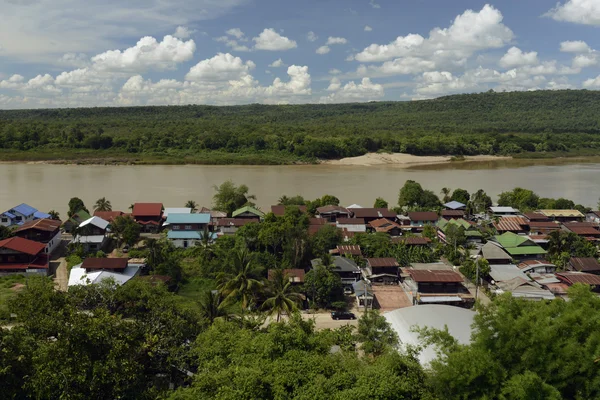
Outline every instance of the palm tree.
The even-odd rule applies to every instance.
[[[218,278],[219,285],[218,288],[228,302],[237,300],[241,301],[242,313],[247,310],[250,304],[263,285],[260,281],[254,278],[254,265],[252,261],[249,257],[247,249],[245,249],[237,252],[234,258],[234,272],[229,274],[225,273],[219,273]]]
[[[441,193],[443,196],[443,202],[446,203],[450,201],[450,195],[451,189],[446,187],[445,187],[441,189]]]
[[[185,206],[183,207],[190,208],[193,212],[197,211],[197,203],[193,200],[188,200],[185,204]]]
[[[275,270],[275,274],[273,275],[273,279],[270,283],[268,289],[268,295],[270,296],[263,304],[263,309],[269,310],[270,315],[277,315],[277,322],[279,322],[283,314],[290,315],[297,310],[299,302],[300,304],[302,300],[301,294],[297,293],[288,276],[285,275],[282,270]]]
[[[226,319],[229,316],[228,305],[224,300],[222,294],[217,290],[211,290],[203,293],[201,296],[199,304],[201,317],[208,321],[210,325],[217,319],[222,318]]]
[[[112,211],[112,207],[111,202],[104,197],[102,197],[96,201],[95,206],[94,204],[95,211]]]
[[[47,213],[49,214],[51,219],[54,220],[60,220],[60,216],[58,212],[54,210],[51,210]]]

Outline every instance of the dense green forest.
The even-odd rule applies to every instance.
[[[475,155],[479,154],[540,156],[597,154],[600,147],[600,91],[566,90],[562,91],[548,91],[468,94],[448,96],[432,100],[404,102],[380,102],[326,105],[316,104],[294,105],[251,105],[222,107],[197,105],[106,108],[53,109],[0,111],[0,159],[7,160],[109,158],[143,162],[268,164],[275,163],[310,162],[320,159],[333,159],[380,151],[403,152],[418,155]]]

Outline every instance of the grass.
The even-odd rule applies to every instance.
[[[199,301],[201,294],[207,291],[216,289],[216,283],[214,280],[202,278],[190,278],[187,282],[183,284],[175,296],[179,305],[183,308],[198,311],[199,309]]]
[[[24,284],[26,280],[26,276],[19,274],[16,274],[7,276],[0,277],[0,320],[10,320],[10,314],[8,308],[8,304],[9,300],[13,298],[17,295],[18,291],[11,288],[15,285],[19,283]]]

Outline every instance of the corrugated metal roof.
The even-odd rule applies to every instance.
[[[435,212],[429,212],[425,211],[427,212],[408,212],[407,214],[411,221],[437,221],[439,217],[437,213]]]
[[[365,220],[362,218],[338,218],[336,222],[337,222],[337,225],[365,225]]]
[[[94,235],[84,236],[76,235],[72,241],[72,243],[78,244],[77,243],[83,244],[84,243],[97,244],[101,244],[106,240],[106,236],[102,235]]]
[[[555,222],[551,221],[531,221],[529,224],[531,230],[540,229],[556,229],[556,230],[560,229],[560,225]]]
[[[82,268],[87,269],[123,269],[127,267],[128,263],[128,258],[99,258],[87,257],[81,265]]]
[[[188,214],[192,213],[192,209],[188,207],[181,207],[177,208],[171,207],[165,207],[163,213],[163,218],[167,218],[169,214]]]
[[[585,236],[593,236],[600,235],[600,231],[592,227],[582,226],[570,226],[567,224],[563,225],[572,232],[578,235]]]
[[[588,273],[582,272],[561,272],[556,274],[557,277],[568,284],[583,283],[591,285],[600,285],[600,276]]]
[[[109,222],[99,217],[95,216],[94,216],[82,222],[79,226],[80,228],[88,225],[92,225],[97,227],[101,229],[106,229],[109,224]]]
[[[340,254],[348,254],[352,255],[361,256],[362,254],[360,246],[356,245],[338,245],[337,248]]]
[[[95,210],[94,215],[105,220],[109,222],[112,222],[115,218],[119,216],[123,216],[125,214],[121,211],[96,211]]]
[[[583,218],[585,217],[580,211],[576,210],[540,210],[538,211],[548,217],[554,218],[555,217],[572,217]]]
[[[198,231],[174,231],[170,230],[167,234],[167,238],[170,239],[180,239],[201,240],[202,238],[202,234]]]
[[[407,271],[411,276],[414,281],[419,283],[421,282],[425,283],[429,282],[434,283],[458,283],[463,282],[463,278],[457,273],[453,271],[445,270],[424,270],[408,269]]]
[[[511,264],[506,265],[490,265],[490,271],[489,275],[497,282],[502,282],[510,280],[517,277],[521,278],[527,281],[531,279],[524,273],[524,272],[515,265]]]
[[[13,210],[23,215],[28,217],[34,215],[35,212],[38,211],[37,209],[28,205],[24,203],[23,203],[15,207],[8,211],[13,211]]]
[[[359,208],[351,210],[353,211],[355,217],[360,218],[395,218],[396,213],[386,208]]]
[[[286,214],[285,213],[286,208],[294,209],[294,208],[298,209],[303,213],[307,212],[307,207],[304,205],[287,205],[289,206],[283,205],[274,205],[272,206],[271,207],[271,211],[274,215],[278,216],[282,216]]]
[[[600,271],[600,264],[597,259],[590,257],[572,257],[569,262],[573,269],[577,271],[588,272],[595,272]]]
[[[13,232],[20,232],[32,229],[40,230],[41,231],[52,232],[60,228],[61,224],[61,221],[48,219],[38,219],[40,220],[29,221],[18,228]]]
[[[524,219],[518,216],[514,216],[508,217],[501,217],[498,221],[493,223],[494,227],[499,231],[509,231],[518,232],[527,230],[528,222]]]
[[[445,207],[451,210],[457,210],[461,208],[465,208],[466,206],[466,205],[457,201],[451,201],[443,205]]]
[[[0,248],[3,248],[26,254],[31,255],[37,255],[46,248],[45,244],[30,240],[19,237],[13,237],[0,241]]]
[[[47,219],[51,218],[51,215],[40,211],[37,211],[33,213],[35,219]]]
[[[513,258],[508,254],[500,247],[488,241],[481,249],[483,257],[487,260],[505,260],[509,261]]]
[[[321,214],[338,213],[346,214],[350,215],[350,211],[348,209],[338,206],[331,205],[327,205],[327,206],[320,207],[316,209],[317,213]]]
[[[396,259],[391,257],[386,257],[384,258],[367,258],[367,262],[369,266],[374,267],[399,267],[399,265]]]
[[[211,219],[210,214],[206,213],[172,213],[167,216],[166,223],[169,224],[208,224]]]
[[[548,217],[541,213],[537,212],[527,212],[522,214],[530,221],[548,221],[549,219]]]
[[[163,203],[135,203],[133,208],[132,215],[135,217],[157,217],[162,215]]]
[[[442,210],[441,213],[442,217],[464,217],[465,213],[464,211],[460,210]]]
[[[494,213],[517,213],[518,211],[519,210],[512,208],[514,207],[497,206],[495,207],[490,207],[490,210]]]
[[[369,222],[369,225],[374,228],[378,228],[387,226],[400,227],[400,225],[396,223],[395,222],[385,218],[381,218]]]
[[[264,216],[264,212],[261,211],[254,207],[250,206],[245,206],[241,208],[236,210],[232,213],[232,217],[236,218],[235,217],[244,213],[250,213],[257,216],[257,217],[261,217]]]

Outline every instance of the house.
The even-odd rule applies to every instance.
[[[586,214],[586,221],[591,222],[596,224],[600,224],[600,211],[591,211]]]
[[[447,203],[442,206],[447,210],[460,210],[465,211],[466,209],[466,205],[457,201],[451,201]]]
[[[522,215],[530,222],[534,222],[551,221],[548,217],[543,214],[539,212],[527,212]]]
[[[104,220],[100,217],[94,216],[82,222],[76,230],[76,233],[71,243],[82,246],[85,252],[98,251],[103,249],[108,240],[107,234],[109,225],[108,221]]]
[[[531,259],[541,258],[548,252],[534,242],[527,236],[515,234],[511,232],[507,232],[503,234],[494,236],[491,240],[497,243],[514,259],[520,261]]]
[[[300,212],[305,213],[307,212],[307,207],[304,205],[287,205],[289,206],[281,205],[275,205],[271,206],[271,212],[276,216],[284,216],[285,214],[286,209],[298,209]]]
[[[407,214],[409,218],[411,227],[421,228],[427,224],[434,224],[438,221],[439,217],[436,212],[408,212]]]
[[[326,226],[331,224],[327,220],[320,218],[309,218],[309,221],[308,234],[312,236],[312,235],[316,234],[319,230]]]
[[[337,256],[333,256],[333,267],[332,271],[340,276],[342,282],[345,286],[349,286],[353,283],[360,280],[361,276],[361,270],[359,266],[351,259],[343,257]],[[313,268],[315,268],[320,265],[322,265],[322,260],[319,258],[311,260],[311,264]]]
[[[446,209],[441,211],[441,217],[445,219],[463,219],[465,216],[465,211],[461,210],[450,210]]]
[[[554,264],[547,262],[543,260],[527,260],[518,264],[518,266],[523,272],[527,274],[536,273],[541,274],[554,273],[557,268]]]
[[[49,219],[38,219],[25,223],[17,228],[14,232],[15,236],[45,244],[45,254],[51,254],[61,242],[61,233],[60,231],[61,221]]]
[[[15,273],[35,274],[48,275],[49,261],[48,256],[45,251],[46,244],[19,237],[13,237],[0,241],[0,275]]]
[[[234,218],[243,219],[252,219],[259,220],[263,218],[264,217],[264,213],[256,208],[251,206],[245,206],[241,208],[236,210],[232,213],[232,217]]]
[[[340,229],[345,230],[349,232],[366,232],[366,227],[365,220],[361,218],[338,218],[336,222],[336,226]]]
[[[339,206],[330,205],[317,208],[316,215],[318,218],[322,218],[330,222],[335,222],[339,218],[350,218],[352,212],[347,209]]]
[[[383,232],[388,234],[391,236],[399,236],[402,234],[402,230],[401,226],[397,223],[393,221],[386,218],[376,219],[377,220],[370,221],[368,225],[370,229],[376,232]]]
[[[210,226],[211,216],[207,213],[198,213],[194,214],[188,213],[172,213],[167,216],[165,224],[168,228],[167,237],[172,242],[175,247],[184,248],[195,246],[195,244],[203,239],[205,234],[209,236],[210,241],[217,239],[217,234],[210,231]]]
[[[159,231],[162,225],[163,205],[162,203],[135,203],[133,207],[132,216],[136,223],[138,223],[141,227],[143,232],[155,232]]]
[[[283,269],[283,274],[289,281],[293,286],[300,285],[304,284],[305,274],[305,269]],[[268,281],[272,281],[275,274],[277,270],[269,269],[268,272]]]
[[[492,280],[492,284],[496,285],[495,284],[508,281],[515,278],[522,278],[528,281],[532,280],[520,269],[520,268],[513,264],[499,264],[495,265],[490,265],[490,270],[489,275]]]
[[[378,219],[385,218],[390,220],[394,220],[397,214],[394,212],[386,208],[355,208],[350,210],[355,218],[362,218],[367,223]]]
[[[139,274],[142,268],[139,264],[130,264],[127,258],[86,258],[83,263],[73,267],[70,272],[68,286],[97,284],[104,280],[111,279],[118,285],[122,285]]]
[[[87,211],[83,210],[78,210],[63,224],[63,228],[65,232],[72,233],[75,228],[79,227],[82,222],[88,220],[92,217]]]
[[[501,234],[506,232],[510,232],[518,234],[525,234],[529,232],[529,223],[526,219],[519,216],[504,216],[493,222],[494,228]]]
[[[39,211],[38,210],[24,203],[23,203],[4,212],[0,215],[0,225],[7,227],[17,225],[21,225],[27,222],[32,221],[36,218],[35,214]],[[49,218],[49,215],[44,214],[44,218]]]
[[[166,220],[169,214],[190,214],[192,213],[192,209],[188,207],[175,207],[177,208],[169,207],[165,207],[163,211],[163,219]]]
[[[498,206],[496,207],[490,207],[489,209],[492,215],[497,216],[515,216],[519,214],[519,210],[512,208],[514,207],[508,207]]]
[[[367,266],[365,269],[365,276],[374,284],[398,284],[400,273],[399,264],[395,258],[390,257],[388,258],[366,258]]]
[[[228,218],[221,218],[211,224],[217,229],[218,233],[219,232],[223,235],[234,235],[240,227],[250,223],[255,223],[259,221],[255,219]]]
[[[334,251],[335,252],[342,256],[351,256],[362,257],[362,252],[360,246],[356,245],[338,245]]]
[[[562,282],[570,286],[571,286],[577,283],[587,284],[593,287],[593,290],[597,292],[600,285],[600,275],[582,272],[558,272],[554,275]]]
[[[463,284],[463,278],[457,273],[451,270],[441,269],[422,269],[408,268],[407,271],[411,279],[407,283],[413,291],[413,305],[426,304],[441,304],[462,306],[467,308],[471,307],[474,302],[474,298],[468,291]]]
[[[569,261],[567,267],[570,271],[574,271],[590,273],[596,275],[600,275],[600,262],[596,258],[588,257],[572,257]]]
[[[600,231],[592,223],[584,222],[572,222],[570,223],[565,223],[562,225],[564,230],[575,233],[575,234],[584,238],[591,241],[596,241],[600,240]]]
[[[512,258],[507,252],[503,250],[500,244],[490,241],[488,241],[481,249],[479,254],[488,261],[490,265],[497,264],[509,264],[512,262]]]
[[[393,244],[403,244],[407,246],[429,246],[432,240],[427,237],[417,236],[404,236],[402,237],[395,237],[391,239]]]
[[[581,222],[585,219],[585,215],[580,212],[581,211],[575,210],[540,210],[537,212],[540,212],[551,220],[556,221],[563,222],[577,222],[577,221]]]
[[[562,229],[561,228],[560,224],[553,221],[548,220],[544,221],[529,221],[529,231],[530,235],[546,235],[554,231]]]
[[[369,307],[373,307],[374,294],[371,285],[363,280],[360,280],[352,283],[352,288],[356,298],[358,308],[364,308],[366,304],[367,310]]]
[[[553,292],[543,287],[540,283],[532,280],[525,275],[525,277],[516,277],[496,284],[497,288],[494,292],[500,294],[507,292],[511,293],[512,297],[530,300],[552,300],[556,297]]]
[[[451,226],[462,227],[467,241],[475,243],[481,243],[483,236],[476,225],[470,222],[463,219],[449,219],[451,220],[440,219],[436,224],[438,231],[438,236],[440,240],[446,243],[446,234],[448,230]]]
[[[94,216],[98,217],[110,223],[112,223],[116,217],[127,215],[121,211],[95,211],[93,215]]]

